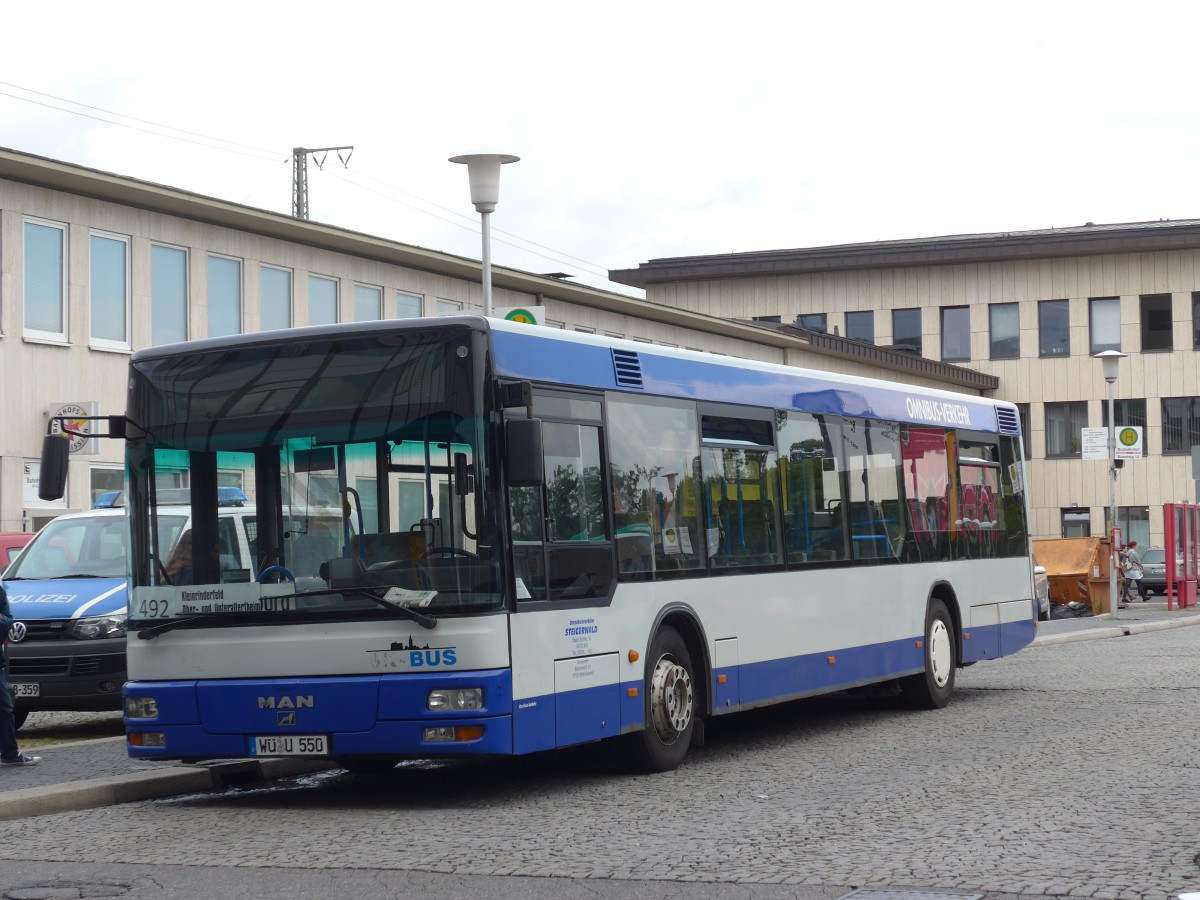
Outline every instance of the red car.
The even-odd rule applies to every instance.
[[[31,541],[34,536],[34,533],[0,533],[0,571],[6,568],[12,561],[23,547]]]

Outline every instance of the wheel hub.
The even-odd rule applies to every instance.
[[[952,650],[949,632],[944,622],[939,619],[935,619],[931,626],[928,640],[930,667],[932,678],[938,688],[945,687],[949,680],[951,673]]]
[[[690,676],[685,668],[668,656],[663,656],[656,664],[651,683],[651,702],[653,725],[660,739],[666,744],[673,743],[690,725],[693,713],[693,688]]]

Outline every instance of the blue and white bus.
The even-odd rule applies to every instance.
[[[526,754],[613,737],[634,767],[654,772],[676,768],[711,717],[832,691],[876,685],[917,708],[938,709],[951,699],[958,667],[1014,653],[1034,637],[1033,583],[1018,412],[1013,405],[984,398],[470,317],[338,325],[213,339],[140,351],[132,357],[127,413],[111,423],[127,443],[126,498],[132,561],[125,713],[129,754],[150,760],[309,755],[359,769],[385,767],[407,757]],[[220,486],[239,486],[256,506],[251,567],[230,571],[217,560]],[[191,566],[172,572],[159,539],[160,490],[190,491]]]

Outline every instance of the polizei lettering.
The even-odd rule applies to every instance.
[[[283,710],[309,708],[314,708],[314,695],[297,695],[293,697],[284,695],[280,697],[269,696],[265,697],[259,695],[257,702],[259,709],[276,709]]]
[[[963,425],[967,426],[971,425],[970,408],[964,404],[913,397],[907,397],[906,402],[906,410],[909,417],[941,424]]]

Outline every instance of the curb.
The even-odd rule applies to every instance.
[[[156,772],[135,772],[117,776],[91,779],[0,793],[0,821],[94,808],[222,788],[234,784],[243,784],[332,769],[330,761],[270,759],[225,761],[208,766],[176,766]]]
[[[1134,622],[1127,625],[1118,625],[1103,627],[1091,627],[1085,630],[1035,638],[1029,646],[1034,647],[1126,636],[1150,632],[1200,625],[1200,614],[1184,618],[1171,620],[1144,622]]]

